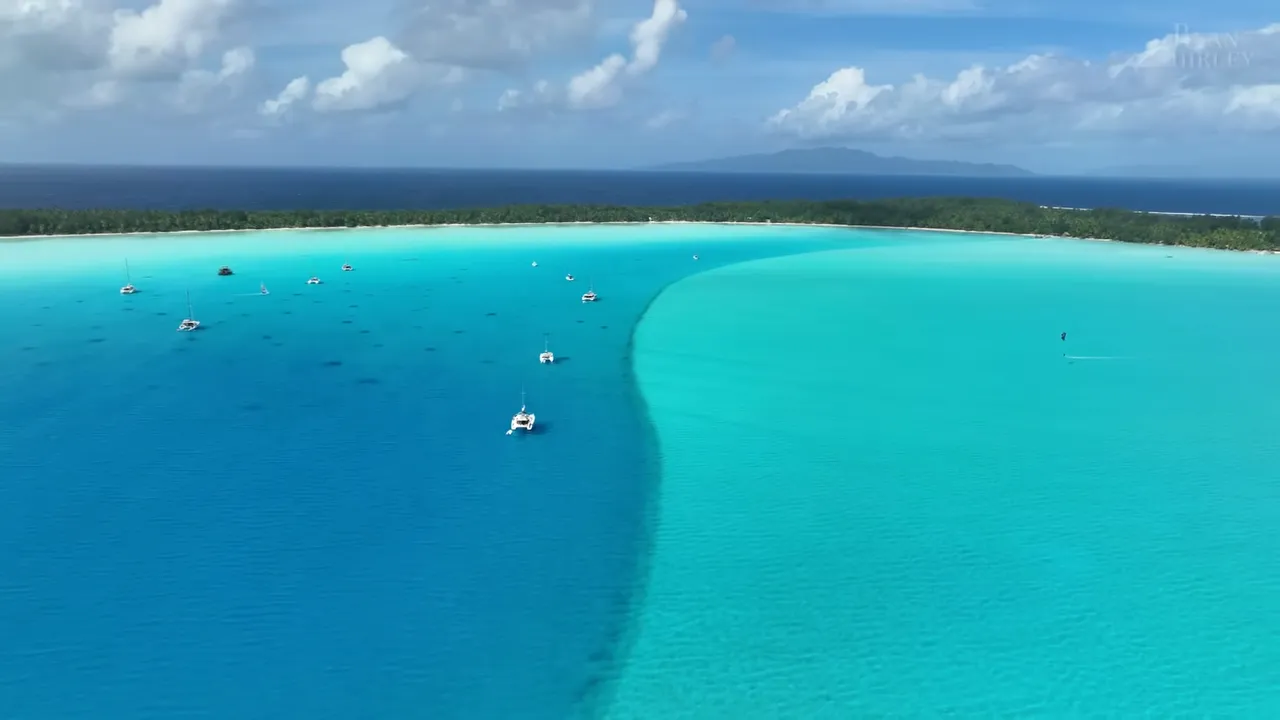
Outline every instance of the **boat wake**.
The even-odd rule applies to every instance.
[[[1070,360],[1127,360],[1132,358],[1125,356],[1082,356],[1064,355],[1063,358]]]

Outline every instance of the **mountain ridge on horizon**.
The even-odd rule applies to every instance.
[[[921,160],[895,156],[884,156],[861,150],[839,147],[819,147],[821,148],[789,149],[777,152],[742,155],[702,160],[660,164],[636,169],[654,171],[744,173],[883,175],[937,175],[983,177],[1031,177],[1039,174],[1014,165],[943,160]]]

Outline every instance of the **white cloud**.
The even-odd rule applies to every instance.
[[[135,97],[144,80],[161,93],[176,90],[180,97],[191,99],[194,88],[219,73],[190,74],[210,52],[217,52],[225,26],[235,18],[239,8],[237,0],[160,0],[140,10],[113,5],[127,0],[0,0],[0,84],[6,95],[3,112],[41,119],[57,108],[76,109],[109,107]],[[247,48],[230,57],[232,76],[246,73],[251,66],[237,69],[235,63],[253,55]],[[158,106],[153,91],[146,106]]]
[[[538,109],[552,109],[564,103],[564,94],[544,79],[539,81],[528,91],[520,91],[513,89],[506,90],[499,99],[498,106],[499,111]]]
[[[308,77],[303,76],[295,78],[288,83],[275,98],[264,101],[259,108],[259,113],[268,117],[280,117],[289,111],[291,107],[305,98],[310,90],[310,81]]]
[[[464,72],[460,67],[420,62],[382,36],[345,47],[340,56],[346,68],[341,75],[323,80],[316,84],[311,107],[318,112],[341,112],[378,110],[401,104],[422,88],[433,85],[453,84],[463,80]]]
[[[594,0],[410,0],[416,4],[411,11],[407,30],[399,36],[401,46],[421,62],[478,69],[500,69],[512,67],[528,60],[537,53],[554,49],[591,29],[594,18]]]
[[[662,129],[686,119],[686,114],[680,111],[672,110],[666,110],[650,118],[646,123],[646,127],[655,130]]]
[[[949,81],[917,76],[903,85],[873,84],[859,66],[837,70],[797,104],[773,115],[767,123],[774,130],[802,138],[976,138],[1016,132],[1027,138],[1073,132],[1177,133],[1214,129],[1243,131],[1280,131],[1280,28],[1279,24],[1237,35],[1177,33],[1149,42],[1143,51],[1099,63],[1051,55],[1033,55],[1003,68],[969,67]]]
[[[313,104],[317,111],[365,110],[402,101],[413,92],[416,82],[416,73],[412,59],[384,37],[380,36],[364,42],[351,45],[343,49],[340,56],[347,70],[341,75],[323,80],[316,85]]]
[[[546,86],[529,93],[508,89],[499,100],[499,110],[532,107],[544,107],[562,99],[571,109],[580,110],[600,109],[615,106],[622,98],[624,77],[638,77],[648,72],[657,65],[663,48],[671,32],[688,18],[676,0],[655,0],[651,15],[633,26],[629,38],[633,49],[630,60],[621,54],[615,53],[608,56],[595,66],[572,78],[563,93]]]
[[[568,84],[568,101],[570,106],[576,109],[592,109],[614,106],[621,98],[621,90],[617,81],[622,71],[628,67],[627,59],[618,53],[609,56],[594,67],[572,78]]]
[[[676,0],[655,0],[652,15],[636,25],[630,36],[634,51],[632,60],[627,69],[633,75],[643,74],[656,66],[663,48],[672,30],[687,19],[687,12],[681,8]]]
[[[176,76],[200,56],[216,39],[234,4],[234,0],[162,0],[140,12],[128,9],[115,10],[108,50],[108,60],[113,71],[120,76]]]
[[[729,59],[735,53],[737,45],[736,39],[731,35],[725,35],[711,45],[710,53],[712,60],[719,62],[723,62]]]
[[[894,16],[925,15],[943,15],[976,11],[981,9],[983,3],[972,0],[747,0],[747,6],[754,10],[826,16],[855,15]],[[726,6],[730,6],[731,0],[727,0]]]
[[[250,72],[254,68],[256,57],[249,47],[238,47],[224,53],[219,71],[215,72],[199,69],[186,71],[181,77],[178,90],[177,101],[178,107],[188,113],[198,112],[204,109],[215,94],[222,90],[233,92],[238,89],[238,81]]]

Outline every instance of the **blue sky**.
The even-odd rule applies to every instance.
[[[0,162],[613,168],[810,146],[839,145],[904,156],[1015,163],[1040,172],[1065,173],[1119,165],[1189,165],[1208,173],[1274,173],[1280,159],[1280,24],[1280,10],[1256,0],[1130,2],[1005,0],[369,0],[31,0],[0,9]]]

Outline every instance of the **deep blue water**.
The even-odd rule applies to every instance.
[[[1280,214],[1280,180],[1207,180],[1193,181],[1044,177],[1022,178],[702,174],[653,172],[268,169],[28,167],[0,166],[0,207],[54,207],[286,209],[421,209],[487,206],[521,203],[589,203],[639,205],[669,205],[726,200],[871,198],[950,195],[998,197],[1069,207],[1120,207],[1136,210],[1254,215]]]
[[[644,307],[663,286],[694,271],[754,258],[831,246],[837,235],[817,230],[769,239],[770,229],[689,226],[608,228],[566,227],[211,234],[205,236],[78,238],[0,243],[0,685],[0,719],[9,720],[428,718],[432,720],[552,720],[595,715],[616,677],[646,557],[650,513],[658,481],[650,428],[631,381],[630,336]],[[534,437],[504,435],[524,387],[540,427]],[[188,290],[202,330],[177,334]],[[138,295],[119,296],[127,256]],[[593,306],[578,301],[590,279],[603,299]],[[560,362],[539,365],[545,332]],[[224,261],[237,271],[231,278],[214,274]]]

